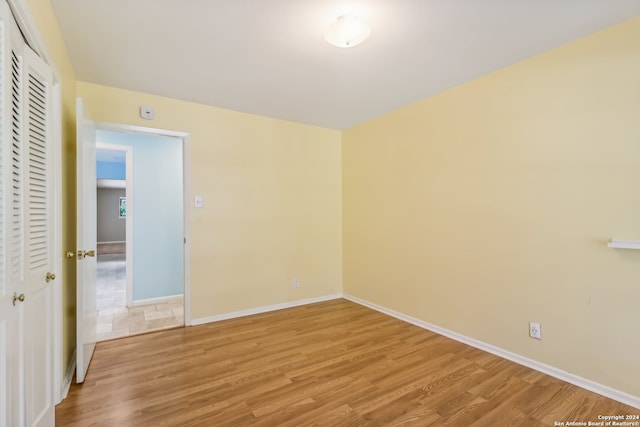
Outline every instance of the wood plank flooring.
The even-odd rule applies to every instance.
[[[176,329],[99,343],[84,384],[72,386],[68,397],[56,409],[56,426],[356,426],[424,426],[435,425],[470,426],[553,426],[555,422],[580,421],[598,421],[598,415],[636,414],[640,411],[524,367],[345,300],[335,300],[321,303],[194,327]]]

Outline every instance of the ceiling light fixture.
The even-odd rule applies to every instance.
[[[370,28],[366,23],[357,17],[352,15],[342,15],[331,25],[327,29],[324,34],[325,40],[332,45],[343,48],[349,48],[360,44],[366,40],[370,34]]]

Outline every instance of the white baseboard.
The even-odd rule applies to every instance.
[[[61,387],[61,391],[60,395],[62,400],[66,398],[68,394],[73,378],[76,367],[76,352],[75,350],[68,365],[64,376],[62,382]]]
[[[343,298],[372,309],[444,336],[487,352],[554,377],[577,386],[625,404],[640,409],[640,397],[632,395],[627,393],[593,381],[586,379],[546,364],[536,361],[506,350],[474,339],[407,315],[350,295],[344,293]]]
[[[165,303],[171,300],[179,297],[183,297],[183,294],[178,294],[174,295],[162,297],[137,300],[132,301],[131,307],[136,307],[145,305],[158,304]]]
[[[255,308],[222,314],[208,317],[191,319],[191,324],[192,326],[215,322],[237,318],[252,315],[289,308],[310,304],[332,300],[342,298],[342,294],[333,294],[324,296],[300,300]]]

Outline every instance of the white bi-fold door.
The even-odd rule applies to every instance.
[[[53,375],[52,370],[53,340],[52,286],[56,285],[53,267],[52,185],[53,181],[51,135],[51,119],[52,71],[25,43],[5,0],[0,1],[0,258],[0,426],[54,426]]]

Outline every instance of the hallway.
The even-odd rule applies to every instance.
[[[162,303],[127,308],[126,299],[125,254],[99,254],[97,262],[97,307],[98,313],[97,340],[102,341],[159,330],[183,326],[184,320],[183,297],[179,296]]]

